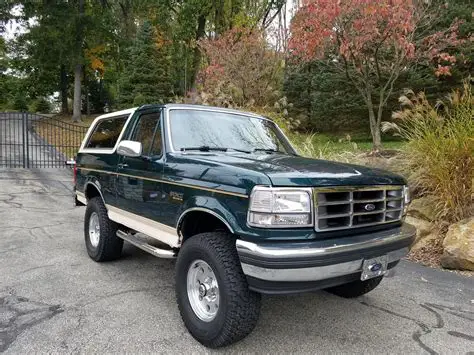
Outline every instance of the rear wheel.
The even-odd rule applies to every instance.
[[[108,218],[107,211],[101,197],[94,197],[89,200],[86,208],[84,226],[85,243],[88,254],[92,259],[99,262],[102,261],[108,261],[120,258],[123,245],[123,240],[117,237],[116,234],[118,228],[117,224],[112,221]]]
[[[341,297],[348,298],[353,298],[361,296],[373,290],[379,285],[383,278],[383,276],[379,276],[374,278],[363,281],[359,280],[326,289],[326,291]]]
[[[235,246],[235,239],[227,233],[219,232],[198,234],[186,241],[179,252],[176,267],[176,294],[178,306],[185,325],[193,337],[206,346],[213,348],[225,346],[240,340],[249,334],[254,328],[258,320],[260,308],[260,294],[250,291],[245,276],[242,271]]]

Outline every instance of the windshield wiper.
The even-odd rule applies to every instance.
[[[268,153],[280,153],[284,154],[284,152],[282,152],[282,151],[271,148],[256,148],[252,150],[254,151],[252,152],[262,151]]]
[[[180,149],[182,152],[194,150],[206,152],[213,151],[221,151],[226,152],[230,150],[235,151],[246,153],[250,153],[250,151],[235,148],[217,147],[212,147],[204,145],[203,146],[193,147],[183,147]]]
[[[296,153],[290,152],[281,151],[276,149],[270,148],[256,148],[251,151],[253,152],[262,151],[269,154],[275,153],[282,154],[290,155],[294,156],[298,156]]]
[[[204,145],[203,146],[191,147],[182,147],[180,150],[183,152],[191,150],[207,152],[210,151],[227,151],[227,148],[219,147],[212,147]]]
[[[240,149],[234,148],[228,148],[228,150],[229,150],[245,153],[250,154],[251,152],[252,151]]]

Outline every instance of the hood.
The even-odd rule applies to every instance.
[[[406,180],[400,176],[383,170],[361,166],[330,161],[278,154],[212,154],[208,155],[196,154],[189,154],[188,158],[216,164],[231,166],[266,174],[269,178],[273,186],[320,186],[355,185],[399,185],[406,184]]]

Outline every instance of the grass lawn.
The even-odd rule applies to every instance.
[[[66,123],[75,124],[80,126],[89,127],[92,123],[94,119],[100,115],[101,114],[97,114],[88,116],[86,115],[82,115],[81,122],[72,122],[72,116],[70,115],[60,115],[54,116],[54,119],[56,119]]]
[[[334,152],[341,152],[351,150],[355,150],[368,151],[372,150],[372,141],[370,137],[361,137],[348,140],[345,136],[330,136],[323,134],[317,134],[313,139],[313,144],[316,146],[323,147],[327,144]],[[383,141],[383,145],[384,149],[402,149],[405,143],[404,141],[400,140],[395,140],[391,137],[386,137]]]
[[[290,134],[290,139],[300,153],[307,156],[311,156],[317,158],[326,158],[331,159],[343,153],[364,153],[372,151],[372,141],[370,137],[361,137],[353,138],[343,135],[336,135],[332,136],[325,134],[315,134],[311,135],[307,134],[297,134]],[[384,137],[382,141],[384,150],[403,150],[404,146],[406,142],[401,140],[397,140],[392,137]]]

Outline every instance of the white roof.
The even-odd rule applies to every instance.
[[[242,115],[257,117],[261,118],[262,116],[258,114],[251,112],[238,109],[234,109],[212,106],[205,105],[189,104],[166,104],[165,107],[169,109],[186,109],[205,110],[223,112]]]
[[[125,110],[116,111],[98,116],[95,120],[99,120],[100,119],[114,117],[124,115],[128,115],[132,113],[137,110],[138,107],[134,107],[136,108],[125,109]]]

